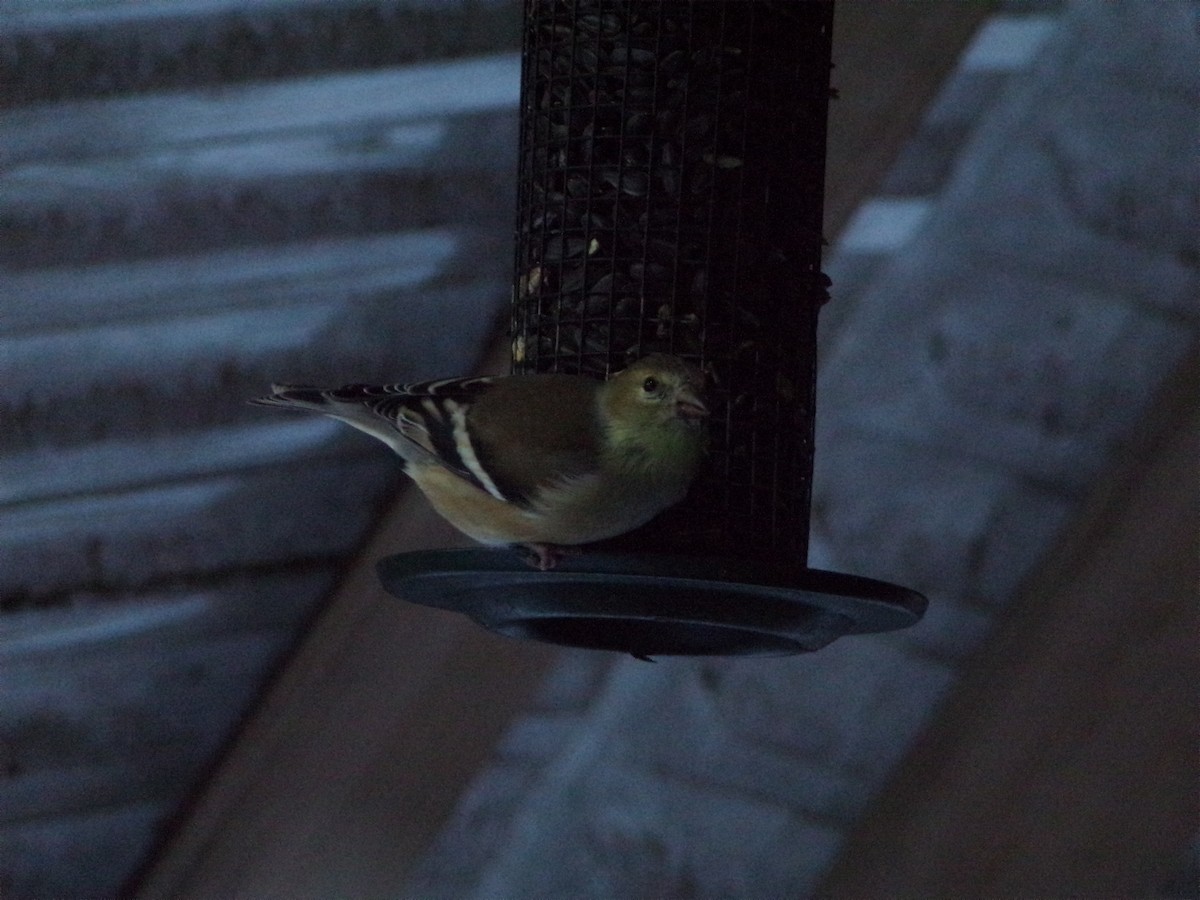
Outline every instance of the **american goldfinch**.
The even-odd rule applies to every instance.
[[[385,442],[403,458],[406,471],[435,508],[451,524],[476,541],[490,545],[520,545],[532,552],[530,563],[545,571],[578,545],[609,538],[638,527],[683,498],[700,465],[706,447],[704,377],[698,369],[673,356],[652,353],[604,382],[580,376],[550,374],[450,379],[403,385],[351,385],[336,389],[273,384],[272,395],[251,403],[319,412],[341,420]]]

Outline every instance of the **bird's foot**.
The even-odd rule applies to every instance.
[[[582,551],[576,546],[539,543],[528,543],[521,546],[529,553],[523,557],[529,565],[542,571],[547,571],[556,567],[561,558],[580,554]]]

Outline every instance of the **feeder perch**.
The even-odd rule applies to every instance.
[[[823,192],[833,3],[761,0],[526,0],[523,49],[519,188],[512,326],[514,372],[568,372],[603,378],[650,352],[668,352],[692,361],[709,375],[710,459],[685,501],[639,530],[592,547],[549,572],[533,571],[510,552],[480,549],[400,554],[379,562],[386,589],[406,600],[465,613],[497,633],[573,646],[624,651],[643,657],[678,654],[784,654],[816,650],[842,635],[904,628],[920,619],[927,601],[914,591],[879,581],[807,568],[815,406],[817,316],[829,286],[821,270]]]

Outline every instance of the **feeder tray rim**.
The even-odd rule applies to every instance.
[[[512,637],[527,638],[580,647],[626,651],[639,655],[735,655],[796,653],[815,650],[840,636],[898,629],[914,624],[924,612],[927,600],[917,592],[870,578],[802,567],[706,556],[589,553],[565,559],[556,570],[541,572],[516,559],[510,550],[477,549],[408,552],[379,560],[378,571],[386,588],[399,598],[427,606],[464,613],[489,630]]]

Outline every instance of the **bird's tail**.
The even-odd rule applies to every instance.
[[[313,386],[275,383],[271,385],[271,395],[252,399],[247,402],[254,405],[271,406],[314,411],[329,414],[335,414],[333,399],[326,396],[328,392]]]
[[[271,395],[248,400],[250,404],[320,413],[337,419],[386,443],[407,461],[413,452],[412,443],[398,429],[395,422],[380,414],[373,404],[364,401],[373,389],[364,385],[350,385],[336,389],[324,389],[307,385],[278,384],[271,384]]]

